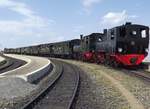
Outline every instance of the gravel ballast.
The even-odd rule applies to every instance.
[[[33,91],[36,90],[37,86],[34,85],[24,81],[23,79],[12,77],[4,77],[6,78],[1,78],[0,81],[0,108],[3,109],[11,109],[9,108],[13,107],[13,105],[19,102],[21,102],[20,100],[24,99],[25,97],[30,96]]]
[[[80,76],[80,81],[81,79],[79,94],[76,103],[74,107],[74,109],[129,109],[130,107],[129,105],[119,92],[119,91],[114,88],[114,87],[110,85],[111,83],[106,79],[102,77],[99,77],[100,81],[95,81],[94,78],[96,77],[91,77],[85,73],[82,73]]]
[[[24,96],[29,94],[29,92],[30,92],[35,89],[36,89],[36,86],[28,83],[29,82],[25,82],[23,79],[10,77],[10,78],[8,77],[6,78],[1,78],[0,81],[0,98],[4,99],[2,98],[8,99],[12,99],[21,95],[25,95]]]

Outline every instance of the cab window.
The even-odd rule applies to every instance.
[[[141,36],[142,38],[146,38],[146,30],[142,30],[141,32]]]

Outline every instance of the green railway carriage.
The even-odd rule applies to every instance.
[[[80,44],[80,40],[79,39],[76,39],[72,40],[66,41],[55,43],[54,42],[52,46],[51,47],[52,53],[55,57],[68,58],[72,58],[74,53],[73,48],[78,45]]]
[[[31,53],[30,54],[35,56],[39,55],[39,46],[31,46],[30,48],[31,50],[30,51]]]
[[[49,56],[51,51],[50,48],[50,44],[43,44],[38,46],[39,54],[41,56]]]

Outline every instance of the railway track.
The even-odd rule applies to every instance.
[[[52,79],[54,80],[50,82],[38,95],[34,97],[26,104],[20,109],[69,109],[71,108],[74,101],[75,95],[76,95],[79,84],[79,72],[80,72],[76,66],[72,65],[69,64],[64,62],[58,61],[53,59],[52,61],[56,66],[56,73],[58,73],[59,74]]]
[[[148,82],[150,82],[150,74],[145,74],[148,73],[142,70],[131,70],[123,69],[122,71],[125,73],[129,74],[129,75],[138,77],[139,78]]]
[[[6,72],[17,68],[21,66],[26,64],[26,62],[25,61],[12,58],[8,57],[3,55],[4,58],[6,58],[6,63],[1,66],[0,67],[0,74]]]
[[[137,77],[141,77],[140,78],[149,82],[150,82],[150,75],[145,74],[144,71],[130,71],[130,73],[131,73]]]

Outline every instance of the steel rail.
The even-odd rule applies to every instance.
[[[57,69],[58,67],[60,72],[54,72],[59,74],[55,77],[57,78],[54,78],[52,82],[44,89],[36,96],[30,100],[27,104],[26,104],[20,109],[30,109],[34,108],[34,107],[38,101],[40,101],[42,97],[46,95],[48,93],[49,89],[51,90],[55,84],[56,85],[57,85],[57,81],[60,79],[64,72],[64,68],[62,64],[63,63],[60,61],[59,60],[58,64],[59,62],[59,68],[57,65]],[[79,70],[74,65],[66,63],[67,64],[72,68],[76,76],[75,79],[75,85],[73,90],[73,94],[71,95],[71,99],[70,99],[68,104],[67,105],[67,109],[71,109],[72,105],[74,101],[74,99],[78,90],[79,82],[80,81]]]
[[[55,77],[57,78],[54,78],[50,84],[37,95],[33,98],[27,103],[22,107],[20,108],[23,109],[32,109],[32,108],[37,101],[39,101],[39,98],[40,100],[42,96],[45,95],[48,89],[52,88],[52,86],[56,83],[54,82],[58,82],[57,81],[61,76],[63,72],[63,67],[62,66],[58,67],[61,69],[60,72],[54,72],[59,74]]]

